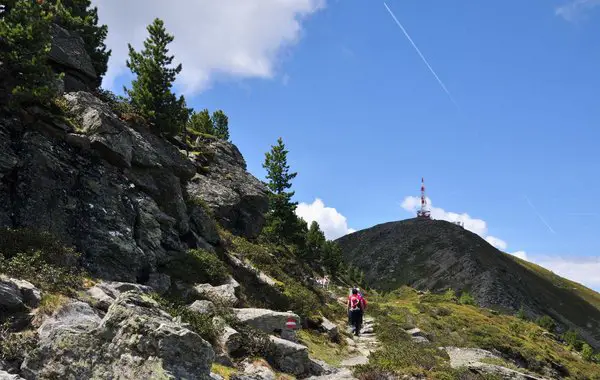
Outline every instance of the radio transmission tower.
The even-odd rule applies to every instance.
[[[417,212],[417,217],[420,218],[431,219],[430,212],[427,207],[426,193],[425,192],[424,178],[422,178],[421,191],[421,206],[419,210]]]

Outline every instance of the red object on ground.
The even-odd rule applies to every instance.
[[[296,329],[297,325],[296,321],[293,317],[289,317],[286,323],[286,328],[291,329]]]

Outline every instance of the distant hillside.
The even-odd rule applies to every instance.
[[[564,326],[576,329],[596,348],[600,347],[600,294],[556,275],[540,267],[499,251],[477,235],[449,222],[415,219],[386,223],[345,236],[338,240],[345,259],[363,269],[368,283],[377,289],[390,290],[407,285],[423,290],[442,291],[452,287],[458,292],[469,291],[481,306],[513,312],[522,307],[531,318],[547,314]]]

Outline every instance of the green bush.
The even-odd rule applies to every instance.
[[[215,253],[200,249],[195,249],[179,255],[169,262],[160,269],[174,278],[192,284],[200,283],[221,284],[228,279],[228,271],[226,266],[218,257]]]
[[[455,289],[449,288],[444,294],[444,295],[443,299],[449,302],[457,302],[458,300],[458,299],[454,290]]]
[[[539,317],[536,321],[536,323],[541,327],[549,331],[549,332],[553,332],[554,331],[556,327],[556,323],[555,322],[550,316],[545,315],[541,317]]]
[[[85,274],[80,265],[80,255],[73,249],[65,246],[48,233],[22,229],[18,230],[8,229],[0,229],[0,271],[10,276],[29,281],[42,290],[70,295],[82,285]]]
[[[461,294],[459,301],[460,304],[467,305],[477,306],[475,299],[474,298],[469,292],[465,291]]]
[[[585,343],[584,343],[581,350],[582,355],[583,359],[587,361],[591,361],[594,353],[592,348],[589,344]]]
[[[518,318],[522,320],[527,320],[527,316],[525,312],[524,307],[522,304],[519,310],[516,315],[517,317]]]
[[[26,355],[36,347],[37,343],[37,337],[36,333],[32,331],[28,331],[16,333],[11,331],[7,324],[0,325],[0,362],[4,361],[19,366],[21,362],[25,359]]]
[[[565,342],[574,349],[578,351],[582,349],[583,341],[581,341],[577,332],[573,330],[568,330],[570,331],[565,332],[562,337]]]

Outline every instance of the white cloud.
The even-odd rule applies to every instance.
[[[472,218],[471,216],[466,213],[461,214],[452,212],[448,212],[441,208],[433,207],[431,200],[427,198],[428,209],[430,210],[432,218],[438,220],[445,220],[451,222],[460,222],[464,224],[464,228],[483,237],[486,237],[487,231],[487,225],[484,220]],[[404,199],[401,205],[402,208],[409,212],[415,213],[420,207],[420,197],[409,196]]]
[[[555,14],[562,17],[566,20],[572,22],[576,21],[580,16],[584,12],[596,7],[600,5],[600,0],[570,0],[568,3],[560,7],[556,8]]]
[[[287,48],[297,42],[301,35],[303,20],[324,7],[326,0],[262,0],[258,1],[236,0],[194,0],[165,2],[160,0],[134,1],[92,0],[99,9],[100,21],[108,25],[109,29],[107,44],[113,51],[104,87],[112,87],[116,77],[127,71],[125,64],[127,57],[127,43],[132,43],[135,49],[140,49],[142,42],[147,36],[146,27],[156,16],[164,20],[167,30],[176,37],[170,48],[177,62],[184,64],[177,84],[183,92],[189,94],[204,90],[216,79],[224,77],[243,78],[273,78],[279,61]]]
[[[500,250],[506,250],[507,246],[508,246],[506,242],[501,239],[498,238],[493,236],[487,236],[485,239],[488,243]]]
[[[523,260],[528,260],[528,257],[525,251],[516,251],[518,252],[514,252],[510,253],[510,254],[519,258]]]
[[[316,220],[324,234],[328,240],[333,240],[350,233],[355,232],[355,230],[348,227],[347,221],[346,217],[333,208],[325,206],[322,200],[317,198],[312,204],[305,203],[301,203],[297,206],[296,213],[299,217],[303,218],[309,225]]]

